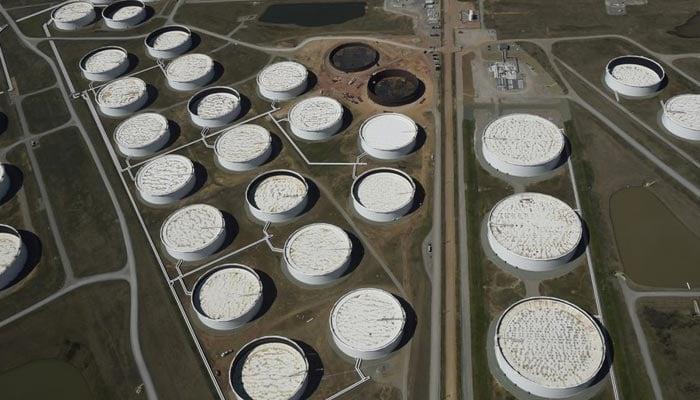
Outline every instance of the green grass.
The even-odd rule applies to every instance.
[[[700,58],[679,58],[681,59],[674,60],[673,63],[675,65],[692,77],[697,80],[700,80]]]
[[[28,127],[31,133],[40,133],[64,124],[70,120],[70,114],[61,96],[59,89],[50,89],[24,98],[22,102],[22,106],[27,118]]]
[[[7,63],[8,70],[11,77],[15,82],[16,91],[14,94],[24,94],[36,91],[49,86],[55,83],[54,75],[46,62],[37,55],[23,46],[16,35],[8,27],[0,36],[0,45]]]
[[[522,50],[526,52],[536,60],[548,75],[552,77],[559,87],[560,87],[564,94],[568,94],[568,89],[564,83],[560,75],[557,73],[543,49],[538,45],[531,42],[520,41],[516,43]]]
[[[117,270],[124,266],[125,259],[122,238],[114,209],[93,161],[77,129],[70,128],[42,138],[35,152],[39,163],[63,239],[76,276],[84,276]]]

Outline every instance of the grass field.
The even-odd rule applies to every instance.
[[[664,397],[672,399],[685,400],[696,399],[700,397],[700,371],[696,368],[697,360],[700,355],[700,348],[696,339],[700,333],[700,319],[694,314],[692,300],[688,298],[643,298],[638,301],[637,308],[649,345],[652,357]]]
[[[70,115],[67,108],[60,95],[59,89],[51,89],[24,98],[22,102],[22,106],[27,117],[28,126],[31,133],[39,133],[64,124],[70,120]]]
[[[485,2],[485,24],[490,29],[496,29],[500,39],[552,38],[610,34],[624,35],[635,39],[655,51],[666,53],[676,53],[695,52],[698,42],[691,38],[682,38],[671,32],[683,25],[694,16],[697,10],[697,2],[693,0],[649,0],[648,5],[636,6],[627,6],[627,16],[608,16],[604,3],[599,0],[582,0],[571,3],[564,7],[557,1],[527,0],[500,0]]]
[[[700,59],[696,58],[681,58],[674,61],[673,64],[675,65],[695,79],[700,80]]]

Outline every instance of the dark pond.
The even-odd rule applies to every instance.
[[[316,27],[343,23],[361,17],[365,16],[366,2],[335,2],[333,3],[302,3],[274,4],[267,8],[259,19],[260,22],[278,24],[282,24],[295,25],[307,27]]]

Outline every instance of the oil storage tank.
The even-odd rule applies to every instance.
[[[302,399],[309,380],[309,362],[303,349],[294,341],[286,337],[274,336],[265,336],[256,339],[243,346],[234,357],[229,372],[229,382],[232,390],[238,400],[264,399],[275,400],[297,400]]]
[[[342,126],[344,110],[342,105],[336,100],[329,97],[319,96],[303,100],[295,105],[289,112],[289,121],[292,133],[299,138],[311,141],[317,141],[326,139],[336,134]]]
[[[298,173],[290,170],[271,170],[258,175],[248,186],[246,190],[246,198],[249,210],[254,217],[260,221],[277,223],[287,221],[301,214],[305,209],[308,203],[309,186],[305,178]]]
[[[136,175],[136,186],[143,200],[153,205],[160,205],[172,203],[181,199],[188,195],[193,189],[196,182],[194,170],[194,166],[191,160],[181,155],[171,154],[159,157],[150,161],[140,168]]]
[[[572,303],[552,297],[532,297],[516,302],[503,312],[496,323],[494,342],[495,357],[499,368],[508,380],[521,389],[531,394],[545,398],[567,398],[574,396],[597,382],[601,371],[605,367],[606,353],[606,343],[604,335],[598,323],[586,312]]]
[[[615,92],[630,97],[644,97],[653,95],[662,89],[666,76],[664,68],[656,61],[643,56],[631,55],[627,55],[612,59],[606,66],[605,75],[605,82],[608,87]]]
[[[373,116],[366,120],[360,127],[360,142],[362,150],[372,157],[383,160],[396,160],[412,152],[416,146],[418,131],[418,126],[412,119],[402,114],[396,113],[382,113]]]
[[[272,101],[282,101],[289,100],[298,96],[306,91],[308,83],[308,70],[302,65],[296,62],[287,61],[272,64],[266,67],[258,74],[257,79],[258,88],[261,95],[265,98]]]
[[[700,95],[692,94],[682,94],[672,98],[663,104],[662,124],[668,131],[680,138],[693,141],[700,141]]]
[[[351,188],[353,206],[357,213],[368,220],[376,222],[391,222],[404,216],[413,208],[416,191],[416,185],[410,176],[399,170],[391,168],[375,168],[365,172],[355,179]]]
[[[104,20],[107,27],[117,30],[122,30],[132,28],[143,22],[147,16],[147,12],[145,4],[141,1],[135,0],[125,0],[115,2],[103,9],[102,14]]]
[[[223,86],[216,86],[201,90],[194,95],[188,102],[188,112],[193,123],[204,128],[212,128],[224,126],[234,121],[241,114],[241,95],[234,89]]]
[[[239,264],[226,264],[212,269],[199,278],[194,287],[191,299],[193,308],[201,322],[210,328],[217,330],[230,330],[238,328],[252,320],[259,313],[263,303],[263,286],[260,277],[252,268]]]
[[[387,356],[396,349],[402,338],[406,324],[406,312],[397,298],[385,290],[374,288],[360,288],[347,293],[336,302],[331,310],[329,323],[333,340],[337,347],[346,355],[353,358],[367,360],[379,359]]]
[[[215,151],[218,163],[227,170],[234,171],[245,171],[253,169],[265,163],[271,155],[272,151],[272,139],[269,131],[261,126],[252,124],[244,124],[232,128],[221,134],[217,139],[215,143]]]
[[[4,289],[16,280],[19,275],[26,264],[28,253],[24,243],[18,231],[14,228],[8,225],[0,224],[0,290]]]
[[[94,50],[85,55],[78,63],[84,77],[89,80],[101,82],[116,79],[127,71],[129,67],[129,63],[128,54],[126,50],[120,47],[114,46],[106,46]]]
[[[53,10],[51,14],[51,19],[57,29],[67,31],[77,30],[86,26],[93,22],[96,18],[95,8],[93,4],[87,1],[71,1]]]
[[[330,283],[344,275],[350,266],[353,245],[349,235],[340,227],[325,223],[314,223],[303,227],[294,232],[287,240],[284,246],[284,262],[291,276],[302,283],[310,285],[321,285]]]
[[[181,55],[189,51],[192,46],[192,31],[187,27],[179,25],[170,25],[158,29],[150,33],[144,41],[145,46],[149,55],[154,58],[159,59],[171,59]]]
[[[500,201],[490,212],[487,223],[487,236],[489,245],[499,258],[514,267],[532,271],[547,271],[554,270],[570,261],[575,256],[583,238],[583,224],[578,214],[564,202],[551,196],[539,193],[517,193]]]
[[[161,228],[160,237],[163,245],[170,256],[177,260],[190,261],[197,261],[212,255],[221,248],[226,238],[226,229],[223,214],[215,207],[204,204],[193,204],[177,210],[166,219]]]
[[[483,133],[482,140],[482,150],[484,158],[494,169],[509,175],[521,177],[534,177],[550,171],[559,166],[564,155],[566,141],[562,131],[552,122],[542,117],[530,114],[510,114],[499,118],[489,123]]]
[[[116,117],[122,117],[133,113],[141,109],[148,101],[147,85],[143,80],[133,77],[125,77],[113,81],[103,86],[97,95],[97,102],[101,112],[107,116]]]
[[[160,150],[167,144],[170,139],[169,121],[159,113],[145,112],[131,117],[119,124],[115,130],[114,139],[119,151],[124,155],[128,157],[144,157],[152,154]]]
[[[165,72],[169,86],[175,90],[184,91],[194,90],[202,87],[210,83],[213,79],[215,74],[214,65],[214,61],[209,55],[194,53],[196,54],[187,54],[179,57],[170,62],[166,67]]]

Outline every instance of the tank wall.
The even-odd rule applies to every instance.
[[[307,87],[307,80],[304,80],[300,85],[294,88],[284,91],[272,91],[267,89],[260,85],[258,85],[259,91],[261,95],[265,98],[269,100],[276,101],[283,101],[292,99],[304,93]]]
[[[116,21],[108,17],[104,17],[105,24],[108,28],[116,30],[123,30],[128,29],[134,27],[144,21],[147,15],[145,8],[143,8],[140,12],[130,18],[124,20]]]
[[[150,56],[157,59],[171,59],[181,55],[189,51],[192,46],[192,39],[190,35],[187,40],[178,46],[171,49],[165,50],[158,50],[150,46],[146,46],[147,51]]]
[[[482,153],[486,161],[495,169],[505,174],[520,177],[533,177],[544,174],[551,171],[557,167],[561,161],[562,155],[542,164],[528,166],[511,164],[504,161],[494,154],[484,145],[482,145]]]
[[[270,213],[262,211],[253,206],[249,201],[247,201],[249,209],[252,215],[257,219],[263,222],[267,222],[276,223],[284,222],[296,217],[302,213],[308,204],[308,193],[301,202],[296,206],[291,209],[281,213]]]
[[[84,77],[90,81],[101,82],[109,81],[115,79],[119,77],[127,71],[129,67],[129,62],[127,57],[123,62],[116,66],[112,69],[104,72],[97,73],[89,72],[81,68]]]
[[[168,84],[172,89],[180,91],[189,91],[199,89],[208,84],[213,80],[215,73],[214,69],[212,67],[206,74],[199,78],[195,80],[187,82],[181,82],[175,81],[169,78],[167,80]]]
[[[340,118],[330,126],[328,128],[316,131],[311,131],[303,129],[296,127],[290,120],[290,125],[292,133],[296,136],[302,139],[310,141],[318,141],[323,140],[329,138],[337,133],[340,129],[343,123],[342,118]]]
[[[146,146],[138,148],[131,148],[127,147],[117,144],[119,151],[124,155],[128,157],[143,157],[151,155],[163,149],[170,139],[170,134],[169,129],[165,134],[152,143]]]
[[[163,205],[172,203],[182,199],[188,195],[194,188],[196,181],[194,174],[192,175],[184,186],[178,190],[170,194],[161,196],[156,196],[140,192],[139,190],[140,195],[144,201],[152,205]]]
[[[575,248],[560,257],[549,260],[534,260],[523,257],[516,254],[507,249],[496,240],[488,226],[486,226],[489,245],[499,258],[514,267],[535,272],[542,272],[554,270],[570,261],[575,253],[577,248]]]
[[[350,258],[348,257],[340,268],[327,274],[319,275],[312,275],[304,274],[297,270],[291,267],[290,263],[285,257],[285,265],[291,276],[298,281],[310,285],[322,285],[330,283],[338,279],[346,273],[350,265]]]
[[[215,253],[220,249],[224,242],[226,237],[226,230],[224,226],[224,229],[220,232],[218,237],[209,245],[197,251],[193,252],[183,252],[172,249],[166,246],[165,247],[169,255],[175,259],[179,260],[188,261],[197,261],[205,258]]]
[[[24,267],[25,267],[28,256],[28,251],[23,241],[20,241],[21,244],[19,252],[15,258],[8,267],[2,275],[0,275],[0,290],[5,289],[9,285],[17,278]]]
[[[660,82],[654,85],[642,87],[631,86],[623,83],[615,79],[607,69],[606,71],[605,78],[605,82],[608,87],[612,90],[620,94],[631,97],[644,97],[653,95],[660,90],[661,86],[664,82]]]
[[[7,173],[7,171],[5,171],[5,172],[2,179],[0,179],[0,200],[3,200],[8,193],[11,187],[11,182],[10,178]]]
[[[241,327],[255,318],[262,308],[263,300],[263,296],[260,295],[251,309],[247,312],[237,318],[229,320],[214,320],[201,313],[199,309],[195,306],[193,306],[196,312],[198,319],[205,325],[212,329],[225,331],[228,330],[232,330]],[[198,292],[195,292],[192,297],[194,303],[194,296],[198,296]]]
[[[90,13],[79,19],[75,21],[67,22],[62,22],[57,20],[53,20],[55,28],[60,30],[67,31],[71,31],[78,30],[88,25],[94,21],[97,18],[94,8]]]
[[[390,150],[377,149],[367,144],[365,140],[361,139],[360,143],[362,150],[370,156],[377,159],[386,160],[394,160],[399,159],[411,153],[414,149],[416,145],[415,141],[411,142],[411,143],[399,148]]]
[[[696,141],[700,141],[700,130],[691,129],[687,127],[680,125],[669,117],[665,111],[662,116],[662,123],[665,128],[673,134],[679,137],[687,140]]]
[[[410,202],[399,209],[395,210],[396,211],[386,213],[373,211],[367,208],[358,201],[353,194],[352,200],[354,208],[358,214],[367,219],[376,222],[387,223],[399,219],[407,214],[413,206],[415,199]]]
[[[232,110],[228,113],[218,118],[212,119],[208,119],[202,118],[197,114],[191,111],[192,110],[188,111],[191,119],[193,123],[201,127],[205,128],[215,128],[224,126],[229,124],[239,117],[241,110],[240,101],[239,104]]]
[[[375,360],[383,358],[389,355],[398,345],[403,337],[403,333],[397,336],[393,341],[382,348],[376,350],[364,351],[352,348],[348,346],[338,339],[332,327],[331,329],[333,340],[335,344],[343,353],[352,358],[359,358],[363,360]]]
[[[243,162],[233,162],[227,161],[221,158],[222,157],[217,157],[219,164],[224,168],[228,170],[236,172],[247,171],[254,169],[263,164],[270,158],[272,151],[272,146],[270,145],[265,151],[258,156],[253,159]]]
[[[123,107],[109,107],[99,104],[100,110],[103,114],[112,117],[121,117],[129,115],[141,109],[148,101],[148,96],[144,94],[144,96],[133,103]]]

